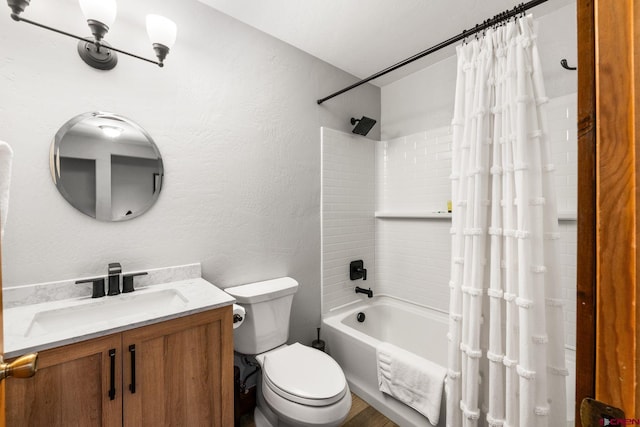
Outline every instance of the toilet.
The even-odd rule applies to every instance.
[[[351,407],[351,395],[342,369],[329,355],[316,349],[297,343],[287,345],[291,307],[294,295],[298,287],[297,281],[289,277],[285,277],[225,289],[246,311],[244,323],[234,330],[234,348],[236,352],[254,357],[262,369],[257,384],[257,406],[254,412],[256,427],[302,426],[307,427],[338,427],[346,417]]]

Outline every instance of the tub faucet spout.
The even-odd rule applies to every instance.
[[[356,286],[355,289],[355,293],[361,293],[366,294],[368,298],[372,298],[373,296],[373,291],[369,288],[370,289],[365,289],[358,286]]]

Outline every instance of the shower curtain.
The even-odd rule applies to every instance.
[[[458,64],[453,125],[452,186],[453,210],[448,374],[447,379],[447,427],[496,426],[513,427],[566,426],[564,324],[557,244],[559,236],[553,171],[544,106],[546,99],[532,16],[526,16],[489,31],[482,37],[457,48]]]

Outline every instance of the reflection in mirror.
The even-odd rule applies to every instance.
[[[161,190],[163,178],[163,163],[159,150],[147,132],[134,122],[118,115],[101,112],[84,113],[73,118],[59,129],[51,146],[50,163],[53,180],[63,197],[73,206],[85,214],[102,221],[121,221],[135,218],[148,210],[155,202]]]

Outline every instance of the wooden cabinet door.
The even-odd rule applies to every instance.
[[[122,409],[121,334],[109,336],[40,352],[39,354],[37,375],[28,379],[16,379],[10,378],[5,381],[7,398],[11,403],[6,409],[7,425],[14,427],[58,427],[89,427],[94,426],[113,427],[122,425]]]
[[[222,308],[129,331],[123,333],[124,369],[124,427],[139,426],[214,426],[227,427],[233,425],[233,356],[232,307]]]

